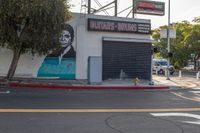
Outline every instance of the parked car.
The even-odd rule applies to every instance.
[[[160,74],[165,74],[165,70],[166,71],[168,67],[168,63],[167,59],[153,59],[153,73],[157,74],[155,73]],[[173,74],[175,70],[173,66],[171,65],[169,65],[169,69],[170,75],[174,75]]]
[[[185,70],[193,70],[194,69],[194,65],[188,65],[183,68]]]

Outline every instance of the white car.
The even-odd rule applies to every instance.
[[[153,73],[158,74],[165,74],[165,72],[167,69],[167,67],[168,63],[166,59],[153,59]],[[174,68],[171,64],[169,67],[169,71],[171,75],[174,73]]]
[[[189,70],[193,70],[194,69],[194,65],[188,65],[186,66],[182,69]]]

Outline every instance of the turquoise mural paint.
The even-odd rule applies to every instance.
[[[63,79],[67,79],[71,80],[75,79],[75,58],[63,58],[61,62],[62,63],[59,63],[59,59],[56,57],[46,57],[41,66],[39,69],[38,73],[38,77],[53,77]]]
[[[50,54],[46,56],[44,60],[39,69],[37,77],[44,77],[48,78],[51,77],[56,78],[73,80],[75,79],[76,61],[76,53],[74,49],[73,43],[74,37],[74,32],[73,27],[68,24],[64,24],[63,26],[62,24],[62,30],[63,28],[61,35],[59,39],[60,44],[60,48],[57,49]]]

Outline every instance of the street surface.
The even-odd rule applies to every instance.
[[[176,86],[179,87],[173,87],[169,90],[66,90],[36,89],[6,88],[1,86],[0,91],[0,133],[200,133],[200,87],[199,80],[195,78],[194,74],[183,75],[180,79],[177,74],[171,76],[171,80],[166,80],[166,77],[159,75],[154,75],[154,81],[165,85]]]
[[[188,89],[180,90],[139,90],[130,91],[132,90],[123,90],[83,91],[56,90],[34,89],[15,89],[5,88],[0,90],[0,133],[76,133],[150,133],[200,133],[200,92],[197,90]]]

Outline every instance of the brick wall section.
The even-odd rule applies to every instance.
[[[118,79],[120,78],[120,74],[121,68],[127,74],[128,78],[133,78],[137,77],[140,79],[145,79],[149,80],[151,75],[151,44],[149,43],[126,42],[124,42],[103,41],[103,48],[102,52],[103,64],[103,79]]]

